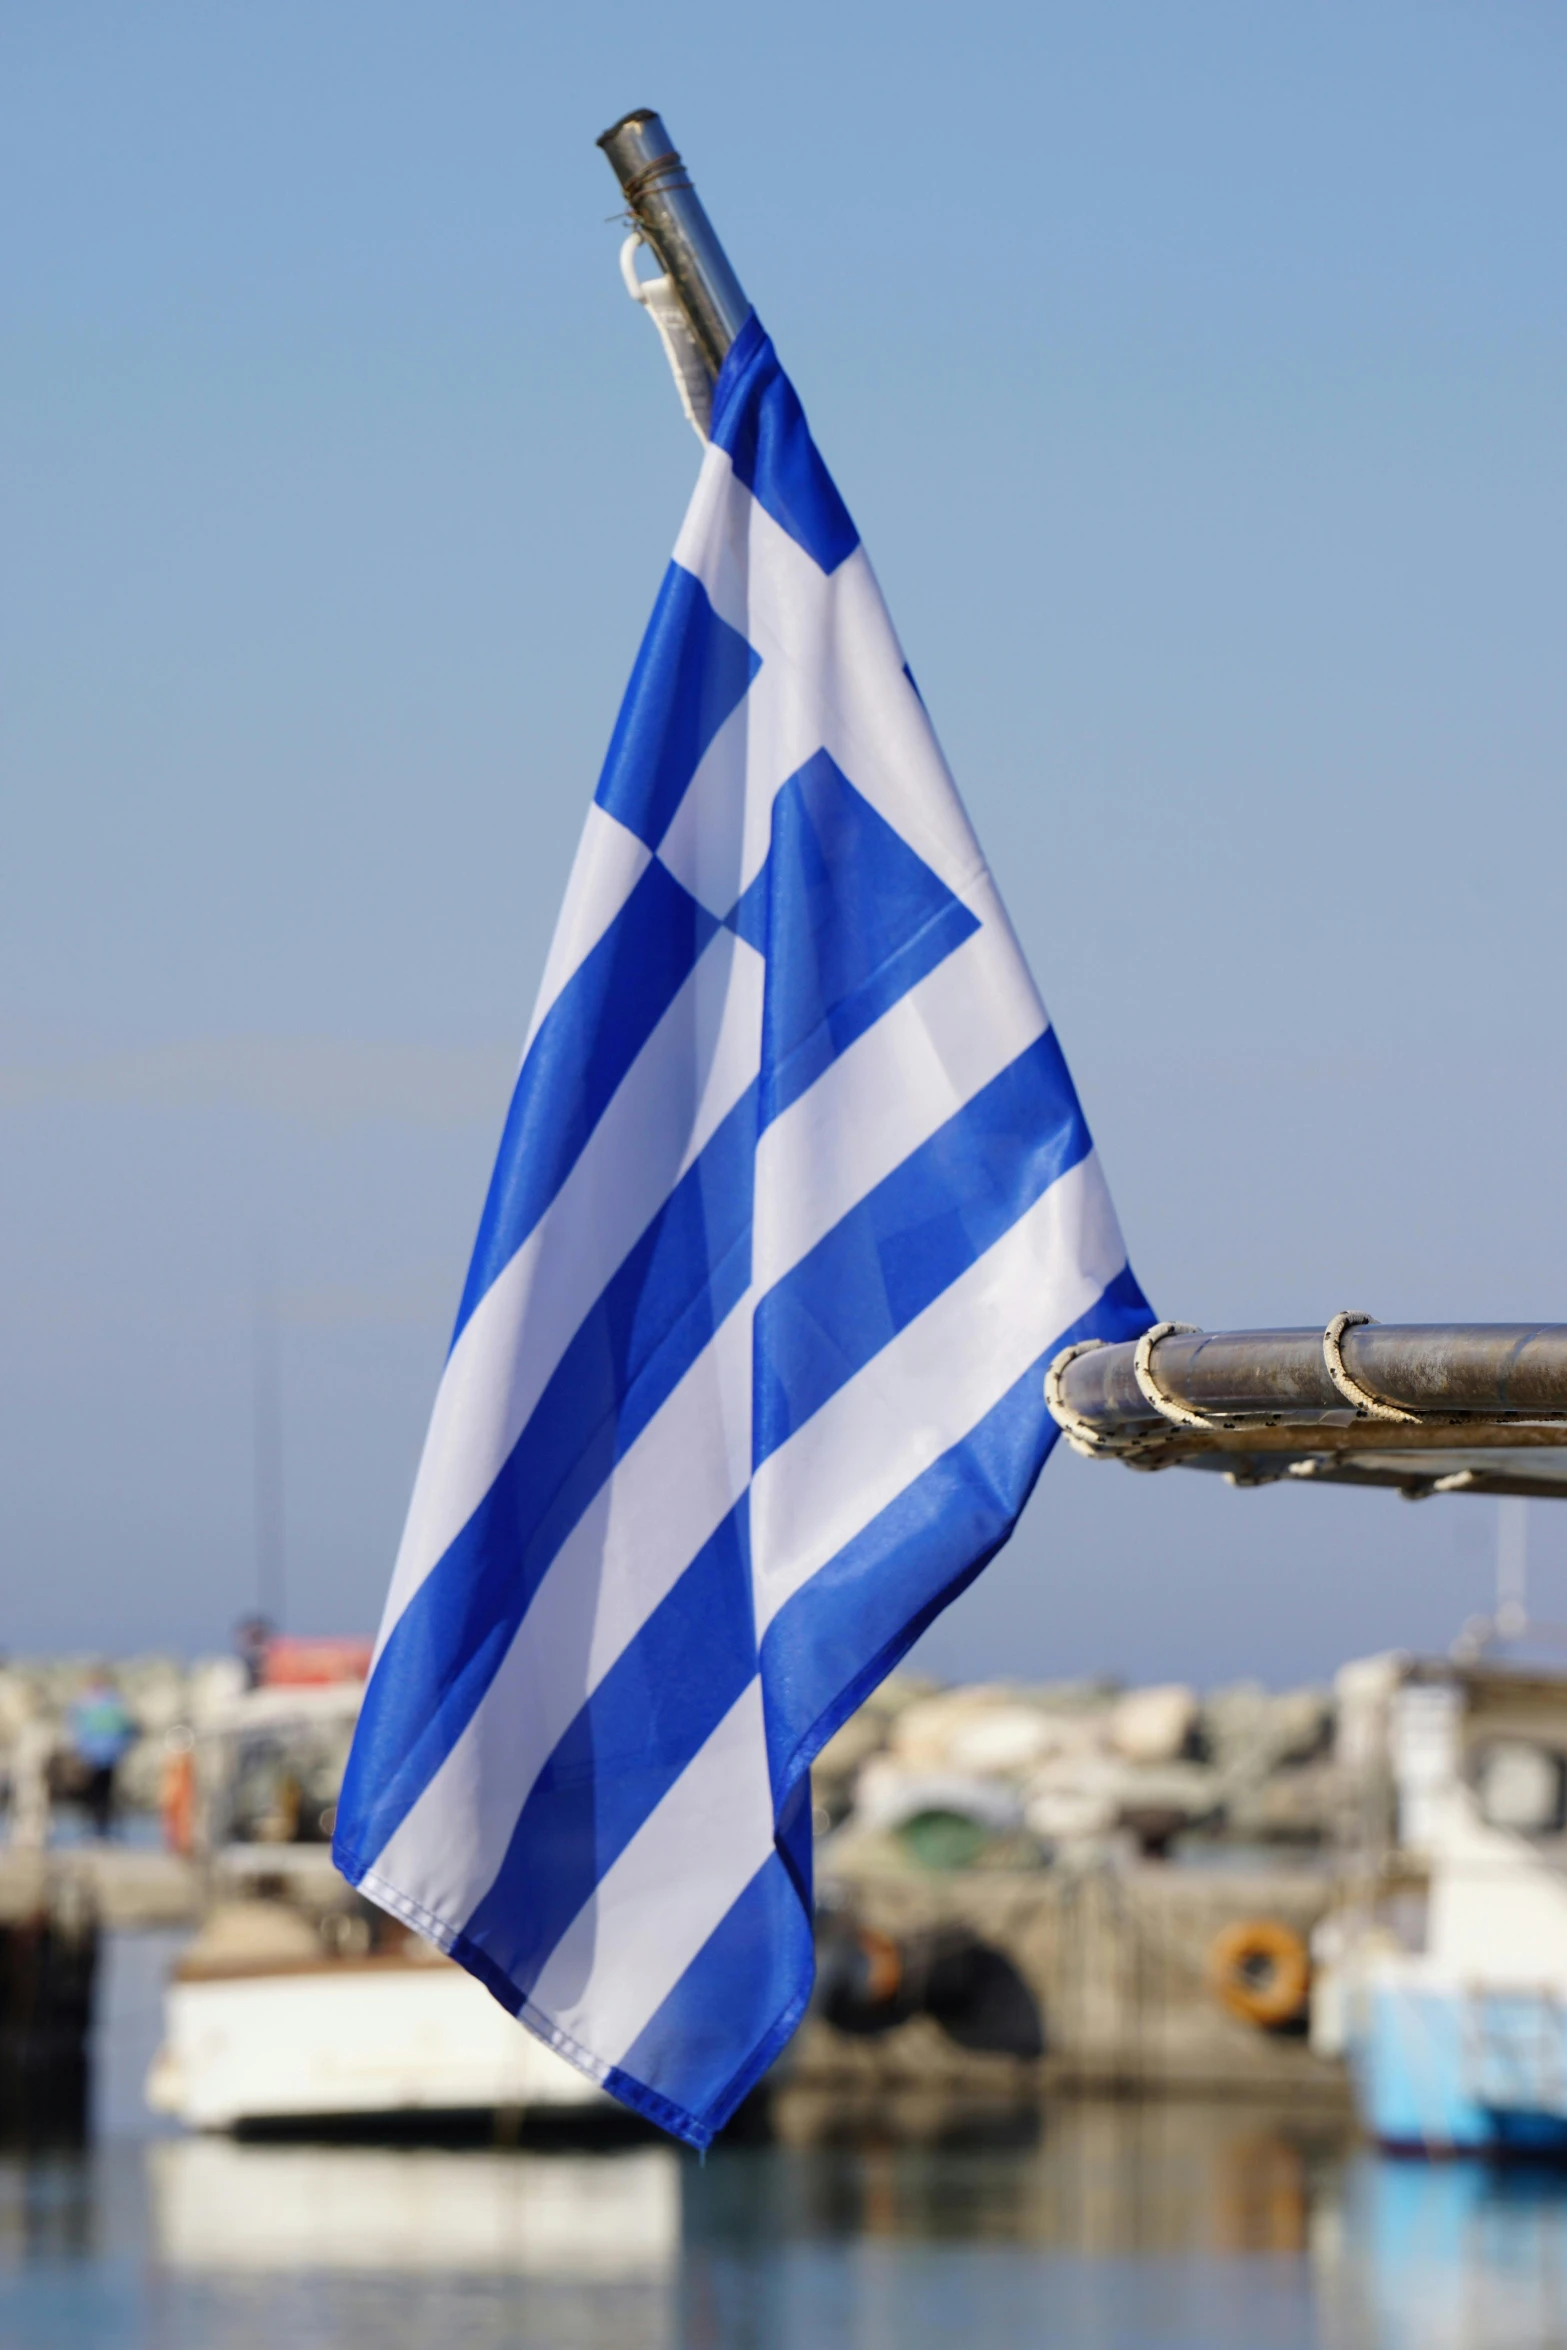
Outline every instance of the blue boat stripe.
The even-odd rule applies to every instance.
[[[754,1084],[731,1111],[583,1321],[501,1472],[470,1520],[410,1601],[379,1658],[365,1701],[339,1808],[364,1863],[382,1851],[456,1744],[493,1679],[548,1568],[583,1512],[739,1301],[749,1279],[756,1089]]]
[[[1141,1334],[1154,1317],[1130,1268],[1123,1269],[1072,1327],[1063,1332],[985,1417],[870,1522],[781,1609],[764,1634],[761,1651],[771,1772],[776,1800],[783,1802],[821,1748],[934,1619],[978,1573],[1008,1538],[1058,1434],[1043,1402],[1043,1371],[1060,1347],[1093,1336],[1112,1344]]]
[[[716,1531],[597,1686],[553,1751],[523,1807],[502,1865],[465,1929],[524,1995],[530,1994],[547,1959],[600,1881],[756,1675],[756,1645],[751,1597],[747,1502],[743,1500]]]
[[[573,974],[541,1024],[515,1086],[454,1331],[453,1345],[479,1302],[548,1208],[615,1093],[720,925],[655,859],[644,871],[617,916]]]
[[[1050,1186],[1088,1154],[1092,1143],[1053,1030],[1047,1030],[858,1203],[758,1302],[754,1327],[754,1464],[764,1460],[1024,1215]]]
[[[712,739],[744,697],[763,663],[751,644],[716,613],[701,582],[677,563],[669,564],[617,720],[596,796],[599,805],[656,851]]]

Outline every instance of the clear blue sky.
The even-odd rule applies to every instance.
[[[301,1630],[374,1623],[554,909],[626,673],[697,464],[652,335],[618,286],[613,184],[593,136],[631,104],[660,105],[796,382],[856,519],[1071,1058],[1145,1286],[1164,1315],[1214,1326],[1321,1319],[1346,1304],[1392,1319],[1564,1317],[1567,394],[1567,19],[1557,5],[1221,4],[701,7],[84,0],[0,18],[0,532],[0,1645],[213,1644],[253,1591],[249,1321],[257,1234],[274,1234],[282,1290],[290,1616]],[[941,1671],[1299,1677],[1375,1644],[1442,1642],[1487,1594],[1495,1508],[1148,1479],[1058,1456],[1013,1547],[926,1644]],[[1541,1607],[1567,1614],[1567,1512],[1533,1509]]]

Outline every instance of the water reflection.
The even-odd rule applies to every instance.
[[[1567,2350],[1567,2177],[1377,2160],[1332,2116],[1176,2105],[1071,2105],[1049,2114],[976,2115],[918,2099],[854,2117],[795,2098],[780,2105],[773,2143],[723,2146],[703,2165],[658,2143],[592,2151],[254,2145],[202,2139],[102,2146],[88,2158],[0,2161],[0,2342],[62,2350],[276,2350],[399,2350],[438,2341],[575,2350],[905,2350],[1001,2350],[1041,2342],[1078,2350]]]
[[[1558,2172],[1524,2168],[1496,2170],[1471,2162],[1386,2161],[1364,2155],[1349,2165],[1316,2216],[1311,2247],[1324,2350],[1540,2350],[1567,2343],[1567,2180]]]
[[[795,2098],[779,2107],[780,2133],[799,2160],[792,2170],[814,2231],[1055,2246],[1089,2256],[1123,2253],[1305,2254],[1312,2203],[1348,2149],[1347,2127],[1339,2113],[1270,2114],[1245,2105],[1208,2106],[1170,2101],[1064,2104],[1044,2118],[1031,2106],[1002,2121],[937,2100],[904,2099],[883,2116],[853,2115],[847,2128],[840,2108]]]
[[[150,2148],[154,2255],[171,2270],[329,2273],[438,2272],[596,2279],[667,2279],[678,2266],[681,2224],[679,2157],[667,2148],[548,2156],[414,2149],[269,2147],[198,2138]]]
[[[473,2350],[671,2350],[679,2343],[681,2161],[662,2146],[576,2156],[363,2147],[255,2147],[215,2140],[106,2145],[76,2163],[0,2161],[0,2342],[6,2350],[321,2350],[426,2350],[435,2342]]]

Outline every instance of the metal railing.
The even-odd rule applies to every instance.
[[[1137,1341],[1108,1346],[1089,1341],[1063,1350],[1047,1372],[1045,1399],[1076,1450],[1144,1469],[1180,1464],[1220,1469],[1236,1484],[1265,1483],[1288,1477],[1389,1486],[1415,1499],[1436,1492],[1469,1491],[1567,1497],[1567,1325],[1380,1325],[1363,1315],[1342,1313],[1321,1329],[1210,1333],[1160,1323]]]

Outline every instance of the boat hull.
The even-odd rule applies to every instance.
[[[598,2086],[511,2017],[475,1980],[451,1963],[400,1964],[346,1961],[173,1981],[167,1990],[164,2043],[147,2080],[149,2103],[199,2130],[232,2130],[249,2124],[299,2122],[337,2117],[605,2107],[610,2103]]]
[[[1549,1989],[1524,1986],[1474,1986],[1432,1978],[1415,1963],[1368,1983],[1363,2024],[1350,2055],[1366,2127],[1384,2150],[1417,2154],[1567,2155],[1567,2004]]]

